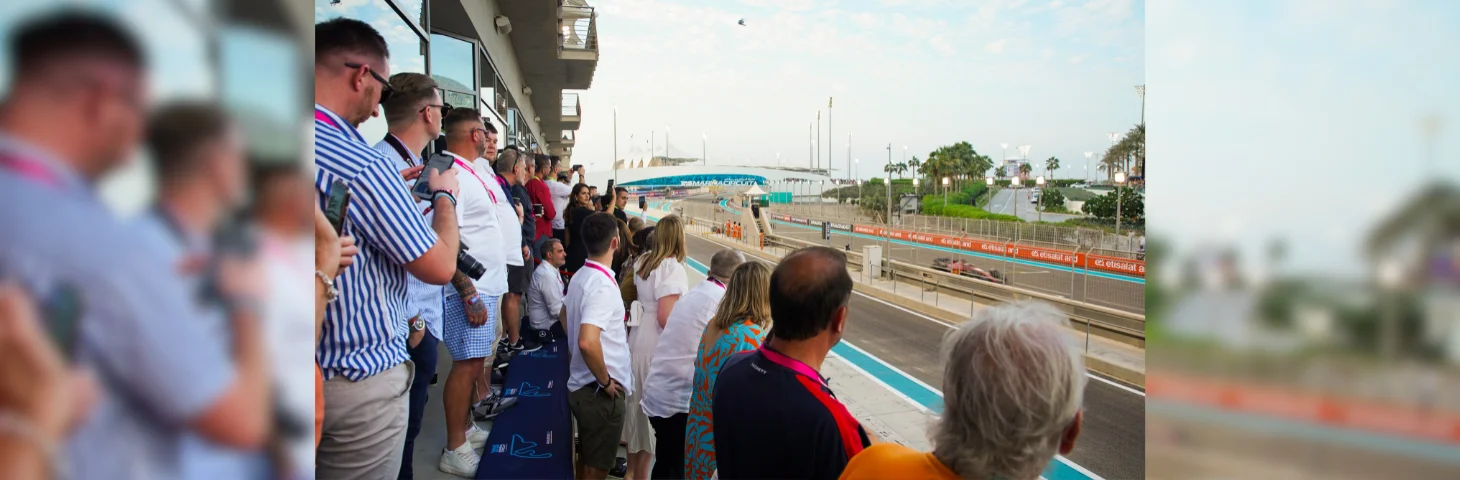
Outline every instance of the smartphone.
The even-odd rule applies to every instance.
[[[539,217],[544,217],[544,209],[542,204],[533,204],[533,212],[534,216]]]
[[[337,234],[341,234],[346,217],[348,206],[350,199],[350,194],[348,185],[342,181],[336,180],[331,186],[329,190],[324,213]]]
[[[438,153],[429,158],[426,162],[425,166],[412,190],[414,196],[423,200],[430,201],[432,194],[429,185],[429,171],[433,169],[443,173],[450,169],[453,165],[454,161],[452,157],[448,155]]]
[[[572,166],[572,170],[576,172],[577,171],[583,168],[584,167],[580,164],[577,164]]]
[[[70,285],[62,285],[45,298],[41,305],[41,314],[52,338],[65,357],[69,360],[73,354],[78,333],[78,325],[83,309],[82,297],[77,289]]]

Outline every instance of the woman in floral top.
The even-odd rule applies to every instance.
[[[716,470],[711,409],[715,380],[724,362],[737,353],[753,351],[760,347],[771,326],[771,321],[768,301],[770,270],[765,264],[751,261],[741,265],[734,272],[724,297],[704,333],[698,352],[693,380],[693,392],[686,426],[685,479],[710,479]]]

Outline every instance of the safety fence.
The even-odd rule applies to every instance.
[[[918,301],[936,305],[946,305],[945,297],[956,298],[967,301],[968,315],[972,314],[977,305],[1030,299],[1047,301],[1067,314],[1076,327],[1084,330],[1088,349],[1090,336],[1100,337],[1143,348],[1145,337],[1145,318],[1143,314],[1074,300],[1069,298],[1020,287],[989,282],[891,259],[885,259],[878,280],[886,280],[883,288],[890,288],[893,294],[911,294],[915,289]],[[756,249],[778,258],[800,248],[820,244],[779,235],[761,237],[727,235],[724,216],[718,220],[687,215],[681,202],[673,211],[685,217],[687,232],[742,245],[747,248]],[[848,265],[864,283],[873,279],[860,250],[847,249]]]
[[[846,222],[830,221],[766,212],[772,221],[788,227],[775,229],[777,234],[798,240],[840,245],[850,249],[869,242],[884,244],[890,258],[937,270],[952,271],[977,278],[991,278],[993,282],[1037,290],[1070,299],[1139,313],[1145,311],[1145,261],[1076,250],[1072,251],[960,236],[928,233]]]

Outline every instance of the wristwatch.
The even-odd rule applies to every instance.
[[[410,329],[414,332],[424,330],[426,327],[426,323],[424,319],[419,316],[415,316],[409,323]]]

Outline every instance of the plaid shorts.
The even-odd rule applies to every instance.
[[[463,302],[453,288],[447,288],[449,293],[444,296],[443,315],[443,331],[445,338],[441,341],[449,350],[453,361],[491,357],[496,341],[496,331],[499,297],[479,294],[479,298],[487,312],[488,318],[485,324],[479,327],[471,327]]]

